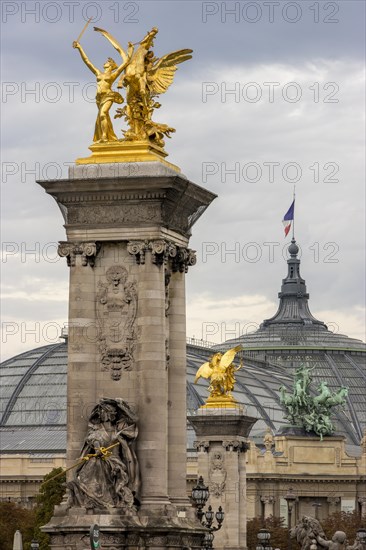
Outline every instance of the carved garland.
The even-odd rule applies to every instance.
[[[224,463],[224,456],[223,452],[215,450],[212,455],[209,473],[209,488],[210,494],[216,497],[220,497],[223,493],[226,485],[227,472]]]
[[[99,347],[101,358],[102,370],[110,370],[112,379],[117,381],[121,379],[122,370],[131,370],[133,363],[133,356],[136,339],[135,321],[137,310],[137,292],[135,283],[128,281],[128,272],[124,266],[111,266],[106,273],[106,282],[99,281],[99,290],[96,297],[97,305],[97,315],[99,323]]]

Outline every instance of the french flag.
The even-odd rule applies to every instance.
[[[294,199],[290,207],[284,217],[283,220],[285,234],[285,238],[287,236],[290,230],[292,223],[294,219],[294,215],[295,199]]]

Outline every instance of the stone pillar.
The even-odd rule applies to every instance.
[[[275,515],[274,512],[275,497],[271,496],[261,496],[261,501],[264,505],[264,518],[267,518],[272,515],[273,516]]]
[[[70,550],[78,550],[79,541],[87,537],[90,524],[97,523],[104,535],[103,548],[141,546],[164,548],[174,545],[195,547],[200,546],[204,530],[197,522],[188,520],[191,512],[186,493],[186,353],[185,330],[185,273],[195,262],[195,254],[188,247],[192,226],[215,196],[160,162],[142,162],[77,166],[70,168],[69,179],[38,182],[57,202],[64,217],[67,241],[60,243],[59,253],[67,259],[70,269],[68,394],[68,457],[70,466],[79,458],[87,432],[90,411],[101,398],[121,398],[134,408],[138,416],[137,456],[141,472],[141,506],[138,512],[124,513],[114,506],[84,509],[62,505],[45,529],[51,536],[53,550],[68,546]]]
[[[187,504],[186,487],[186,472],[182,470],[182,464],[186,463],[187,457],[186,442],[187,416],[186,401],[186,320],[185,297],[185,271],[188,265],[183,263],[166,276],[166,286],[167,300],[166,313],[168,321],[167,353],[168,387],[168,441],[169,453],[168,480],[169,494],[173,503],[178,505]],[[189,263],[195,263],[195,259],[192,254]]]
[[[168,458],[167,435],[168,414],[167,410],[168,392],[168,384],[166,368],[165,325],[165,296],[164,267],[154,264],[151,260],[151,251],[147,251],[145,264],[139,266],[138,289],[139,302],[138,321],[139,338],[137,345],[137,362],[139,397],[139,435],[137,447],[143,483],[142,488],[142,508],[163,505],[169,504],[167,478]]]
[[[98,372],[96,353],[96,339],[95,302],[94,298],[95,286],[95,276],[94,267],[99,245],[95,242],[74,242],[61,242],[58,249],[59,256],[66,258],[70,271],[68,345],[68,370],[67,381],[68,387],[67,416],[69,424],[67,435],[67,466],[73,464],[79,457],[83,445],[85,433],[85,422],[91,409],[96,400],[96,388]],[[84,376],[87,371],[90,376]]]
[[[245,453],[248,448],[247,437],[256,419],[245,415],[242,407],[236,408],[202,408],[197,411],[197,415],[188,417],[196,432],[197,440],[195,445],[198,453],[198,474],[203,476],[205,483],[209,487],[210,497],[207,505],[211,504],[215,513],[221,505],[226,515],[221,530],[215,533],[214,548],[237,549],[246,549],[246,466]]]
[[[329,497],[327,498],[328,506],[328,513],[329,515],[334,513],[338,511],[338,506],[341,501],[340,497]]]
[[[358,498],[358,501],[361,506],[361,518],[362,520],[366,520],[366,497],[362,497]]]

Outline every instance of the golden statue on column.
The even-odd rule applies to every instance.
[[[242,350],[242,346],[239,345],[223,353],[219,352],[213,355],[209,361],[200,366],[196,374],[195,383],[202,377],[210,380],[210,384],[209,388],[210,395],[203,408],[215,408],[236,406],[237,402],[231,394],[234,388],[235,382],[235,372],[242,368],[242,363],[237,367],[234,366],[234,360],[237,353]]]
[[[95,127],[93,143],[90,147],[93,153],[90,158],[76,160],[77,164],[162,160],[167,154],[164,150],[164,139],[176,130],[170,126],[153,121],[154,110],[162,106],[157,100],[159,95],[166,92],[173,81],[177,65],[192,58],[192,49],[177,50],[160,58],[156,58],[152,49],[158,29],[154,26],[139,43],[133,44],[129,41],[127,53],[111,34],[100,28],[94,27],[94,30],[102,34],[119,53],[121,60],[119,64],[109,57],[100,71],[89,59],[79,41],[88,24],[89,20],[78,39],[73,42],[73,47],[78,50],[84,63],[96,75],[97,85],[96,101],[98,112]],[[110,110],[114,103],[121,105],[126,100],[125,106],[117,108],[114,118],[124,118],[128,126],[119,140],[115,133],[110,116]],[[119,92],[111,88],[118,78],[118,89],[125,89],[125,100]]]

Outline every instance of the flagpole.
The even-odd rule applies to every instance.
[[[292,237],[295,241],[295,193],[296,187],[294,184],[293,197],[294,208],[293,217],[293,233]]]

